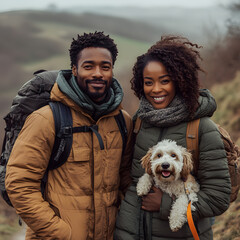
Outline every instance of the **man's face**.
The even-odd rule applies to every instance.
[[[110,51],[105,48],[95,47],[84,48],[79,54],[79,57],[77,66],[74,65],[72,68],[72,73],[77,79],[78,84],[81,90],[89,96],[94,102],[98,102],[102,101],[105,97],[110,86],[112,82],[113,72],[113,68],[112,57]]]

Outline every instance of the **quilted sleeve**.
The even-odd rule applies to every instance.
[[[41,180],[47,168],[55,137],[54,123],[53,116],[48,105],[39,111],[32,113],[27,119],[15,143],[7,166],[6,183],[6,188],[11,201],[16,211],[24,221],[37,235],[40,239],[55,239],[68,240],[71,236],[71,231],[70,226],[57,216],[48,203],[42,197],[40,189]]]
[[[193,204],[197,209],[193,213],[193,217],[196,219],[200,218],[217,216],[221,214],[228,209],[230,201],[231,185],[227,161],[226,154],[224,147],[223,142],[217,127],[209,118],[202,118],[200,122],[199,133],[199,165],[197,173],[197,180],[200,185],[200,190],[197,195],[199,200]]]

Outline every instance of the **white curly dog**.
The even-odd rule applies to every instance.
[[[175,232],[180,229],[187,220],[187,208],[189,200],[191,200],[191,203],[198,201],[196,192],[200,191],[199,190],[199,184],[195,180],[195,179],[190,173],[193,168],[192,159],[192,155],[184,147],[177,145],[175,141],[169,140],[163,140],[156,145],[149,149],[146,155],[141,159],[141,163],[146,172],[139,180],[137,186],[137,194],[140,196],[146,195],[150,190],[153,185],[154,185],[175,198],[175,200],[172,206],[169,218],[169,223],[171,230]],[[195,206],[191,206],[193,211],[195,210]],[[186,192],[189,192],[188,197]]]

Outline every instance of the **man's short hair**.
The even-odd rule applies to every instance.
[[[106,35],[102,32],[97,32],[97,31],[93,33],[85,33],[82,35],[78,35],[76,40],[74,37],[69,50],[70,53],[71,67],[73,67],[73,65],[77,66],[78,59],[79,57],[79,53],[84,49],[90,47],[99,47],[108,49],[110,51],[112,58],[113,64],[114,66],[118,53],[117,47],[113,40],[108,36],[110,35]]]

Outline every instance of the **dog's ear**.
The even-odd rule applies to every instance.
[[[152,149],[149,149],[147,153],[141,160],[142,167],[146,170],[144,171],[150,175],[152,175],[151,164],[150,160],[152,153]]]
[[[186,181],[188,176],[191,172],[193,168],[192,159],[192,154],[185,149],[183,148],[182,152],[183,156],[183,167],[181,173],[181,178],[184,180],[182,181]]]

